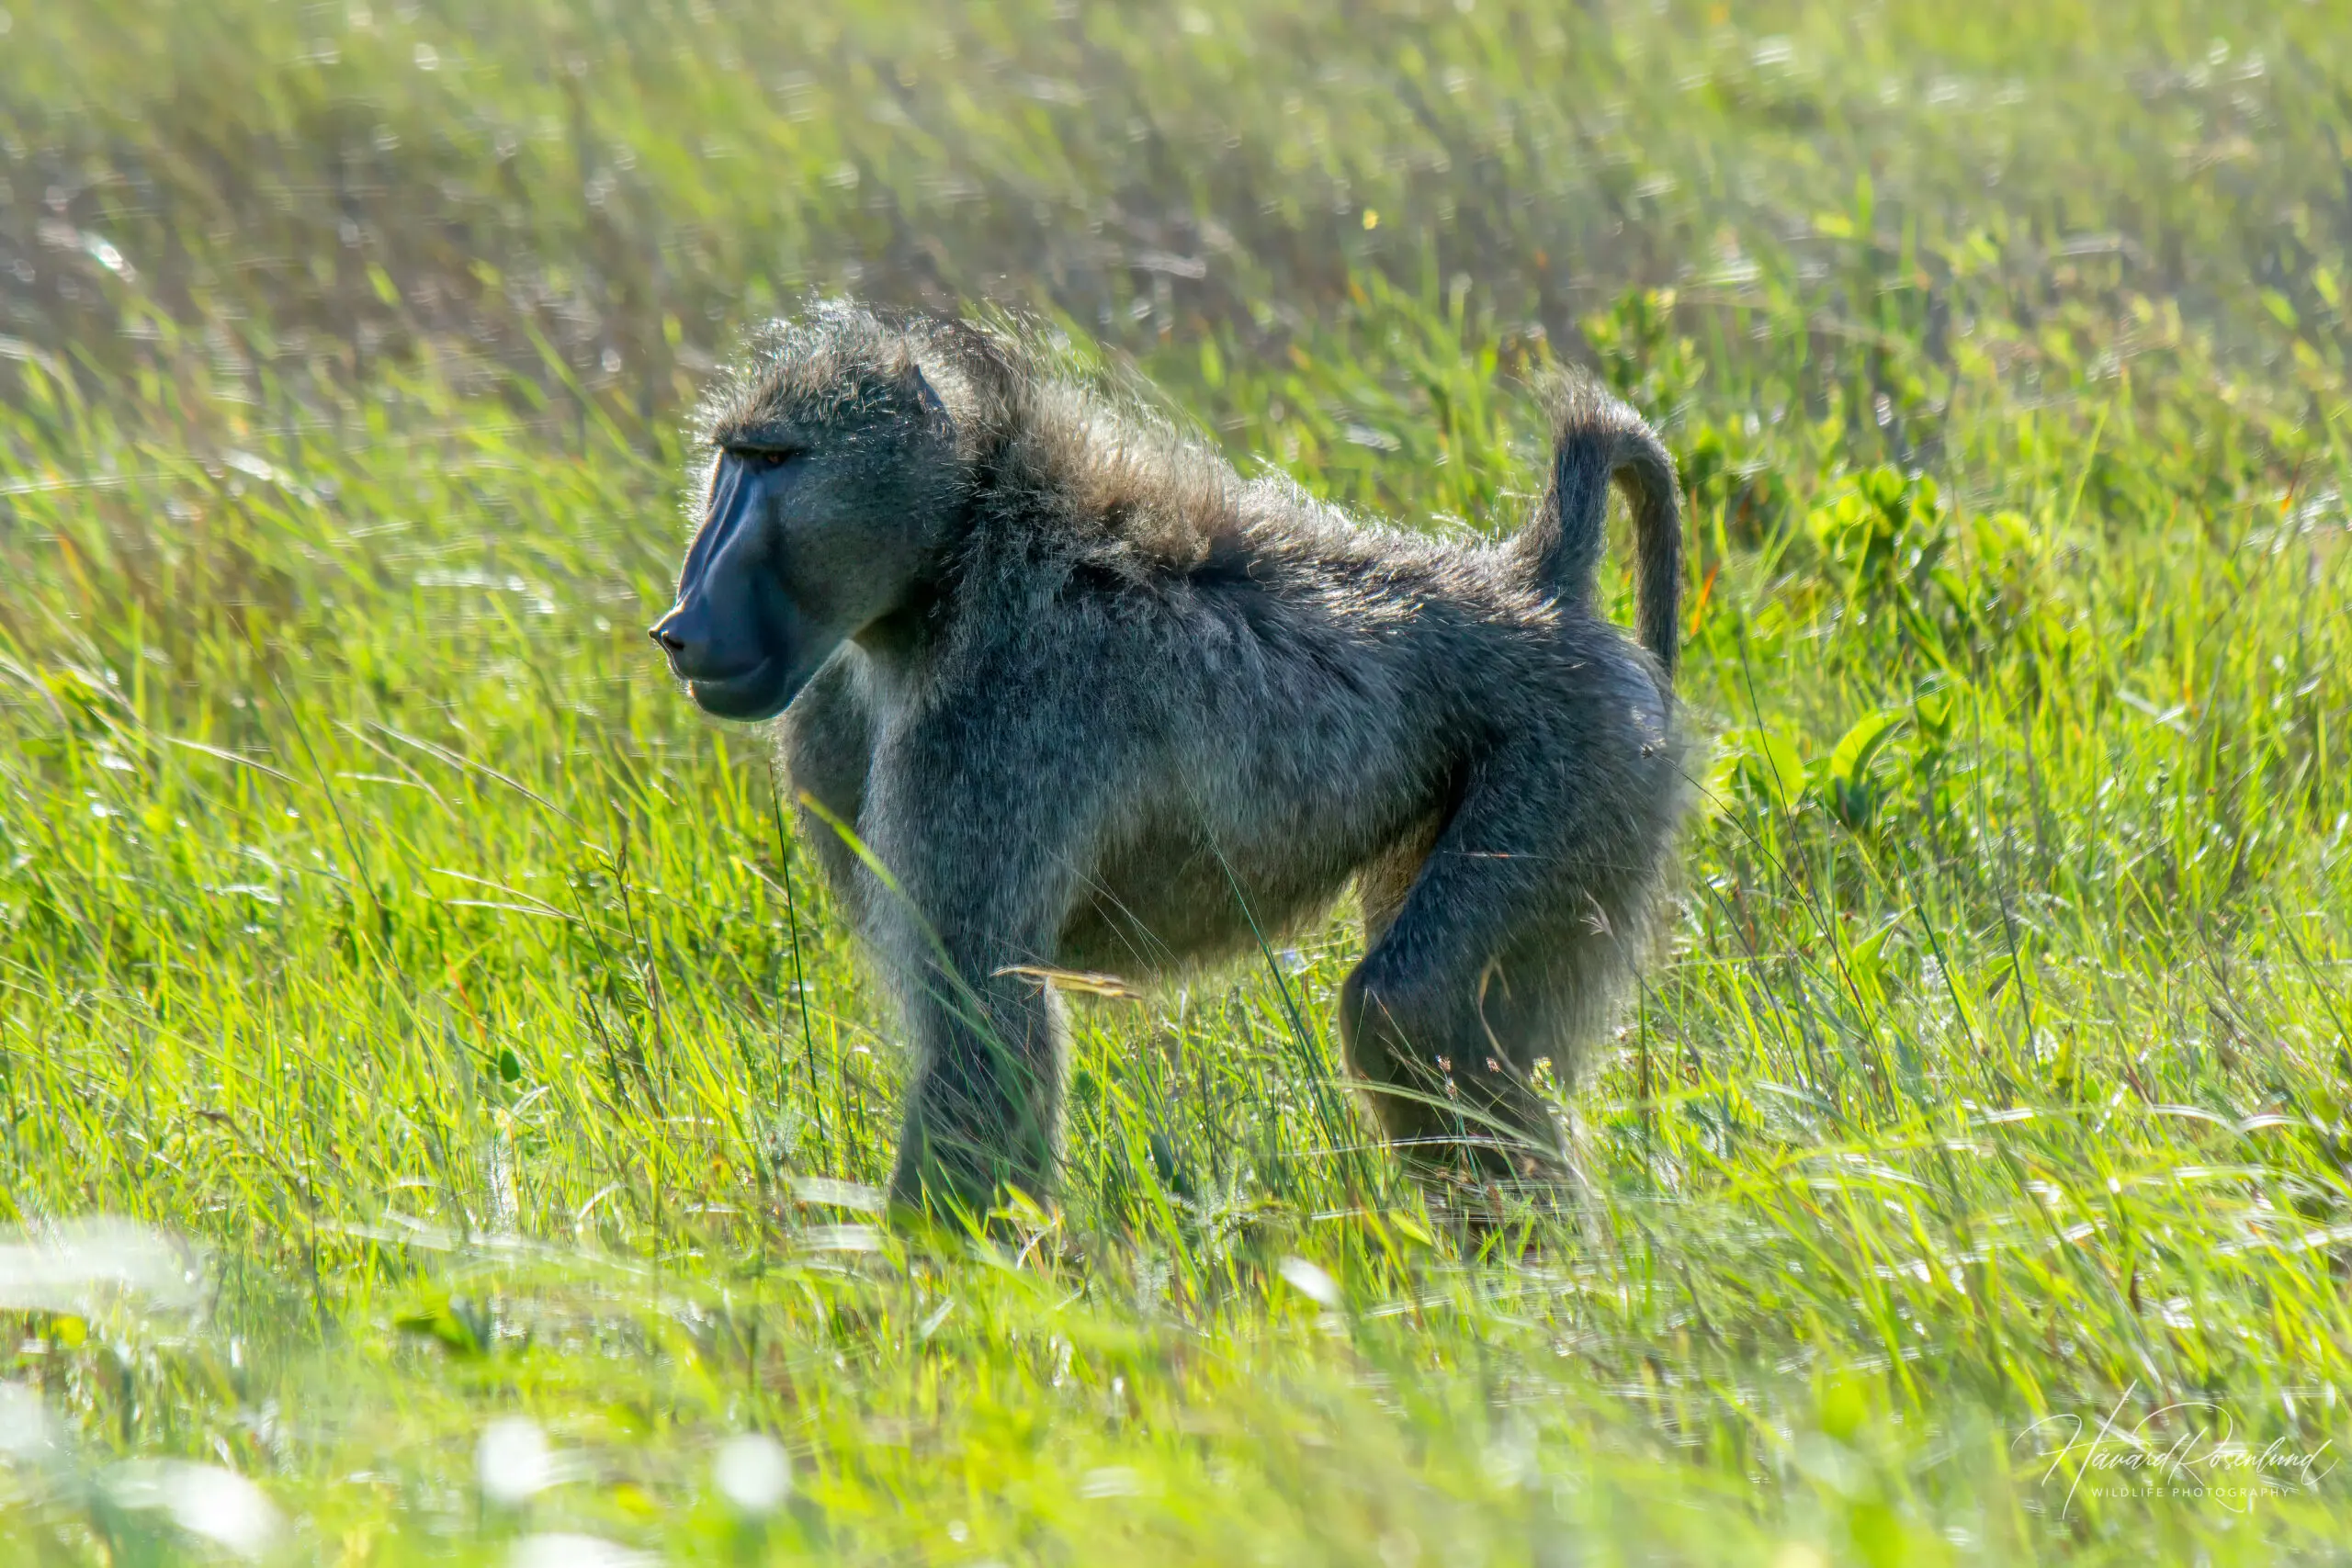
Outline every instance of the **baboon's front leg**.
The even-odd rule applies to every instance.
[[[1043,1199],[1056,1188],[1065,1031],[1062,1007],[1034,972],[1052,961],[1073,887],[1078,791],[1049,796],[1010,772],[1027,749],[990,747],[953,733],[936,748],[910,740],[877,761],[867,817],[868,840],[893,879],[868,888],[875,931],[897,987],[914,1055],[904,1130],[892,1184],[893,1200],[913,1206],[952,1204],[983,1213],[1007,1185]]]
[[[836,824],[854,826],[863,811],[873,752],[872,719],[859,683],[859,665],[865,656],[853,646],[844,646],[803,688],[781,721],[779,739],[801,841],[810,849],[852,929],[862,926],[865,913],[859,862]]]
[[[1066,1032],[1061,1003],[1042,982],[1001,970],[1037,956],[1006,942],[962,941],[943,933],[943,949],[912,969],[904,1008],[916,1055],[905,1122],[891,1186],[893,1202],[913,1208],[952,1205],[983,1214],[1007,1186],[1043,1199],[1056,1187]]]

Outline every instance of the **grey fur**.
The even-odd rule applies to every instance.
[[[1553,484],[1528,528],[1502,545],[1442,543],[1355,522],[1277,479],[1250,480],[1133,401],[1108,397],[1021,331],[830,303],[769,335],[704,409],[702,434],[718,451],[677,606],[655,631],[707,707],[753,718],[786,704],[781,743],[808,838],[894,984],[916,1055],[894,1196],[985,1206],[1006,1182],[1041,1195],[1054,1188],[1066,1028],[1058,998],[1020,965],[1144,974],[1227,957],[1312,919],[1353,881],[1363,902],[1368,953],[1344,984],[1339,1019],[1349,1060],[1384,1131],[1424,1168],[1526,1174],[1556,1160],[1555,1132],[1528,1077],[1542,1057],[1567,1082],[1641,952],[1685,799],[1672,688],[1680,517],[1671,459],[1636,414],[1587,385],[1559,390]],[[1599,615],[1593,588],[1611,480],[1625,481],[1636,520],[1643,647]],[[888,884],[818,814],[853,827]]]

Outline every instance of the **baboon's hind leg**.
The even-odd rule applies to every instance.
[[[1465,1168],[1485,1179],[1527,1176],[1559,1168],[1564,1152],[1547,1106],[1530,1078],[1537,1059],[1555,1055],[1563,1077],[1571,1076],[1580,1035],[1597,1020],[1624,961],[1664,834],[1626,805],[1620,781],[1585,777],[1574,763],[1542,755],[1496,758],[1483,768],[1436,841],[1399,908],[1343,987],[1340,1021],[1348,1057],[1385,1134],[1424,1171]]]
[[[1430,818],[1363,868],[1357,874],[1356,884],[1367,951],[1377,945],[1401,911],[1422,865],[1426,861],[1442,825],[1440,818]]]

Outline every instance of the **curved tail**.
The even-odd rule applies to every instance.
[[[1555,456],[1552,483],[1533,521],[1514,541],[1539,587],[1566,601],[1590,605],[1602,548],[1608,491],[1612,479],[1623,482],[1634,521],[1639,577],[1638,637],[1670,682],[1677,665],[1681,540],[1679,491],[1672,457],[1639,413],[1595,385],[1579,381],[1566,384],[1555,401]]]

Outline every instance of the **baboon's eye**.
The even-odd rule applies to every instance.
[[[799,454],[790,451],[764,448],[732,448],[729,454],[754,471],[768,472],[781,468]]]

